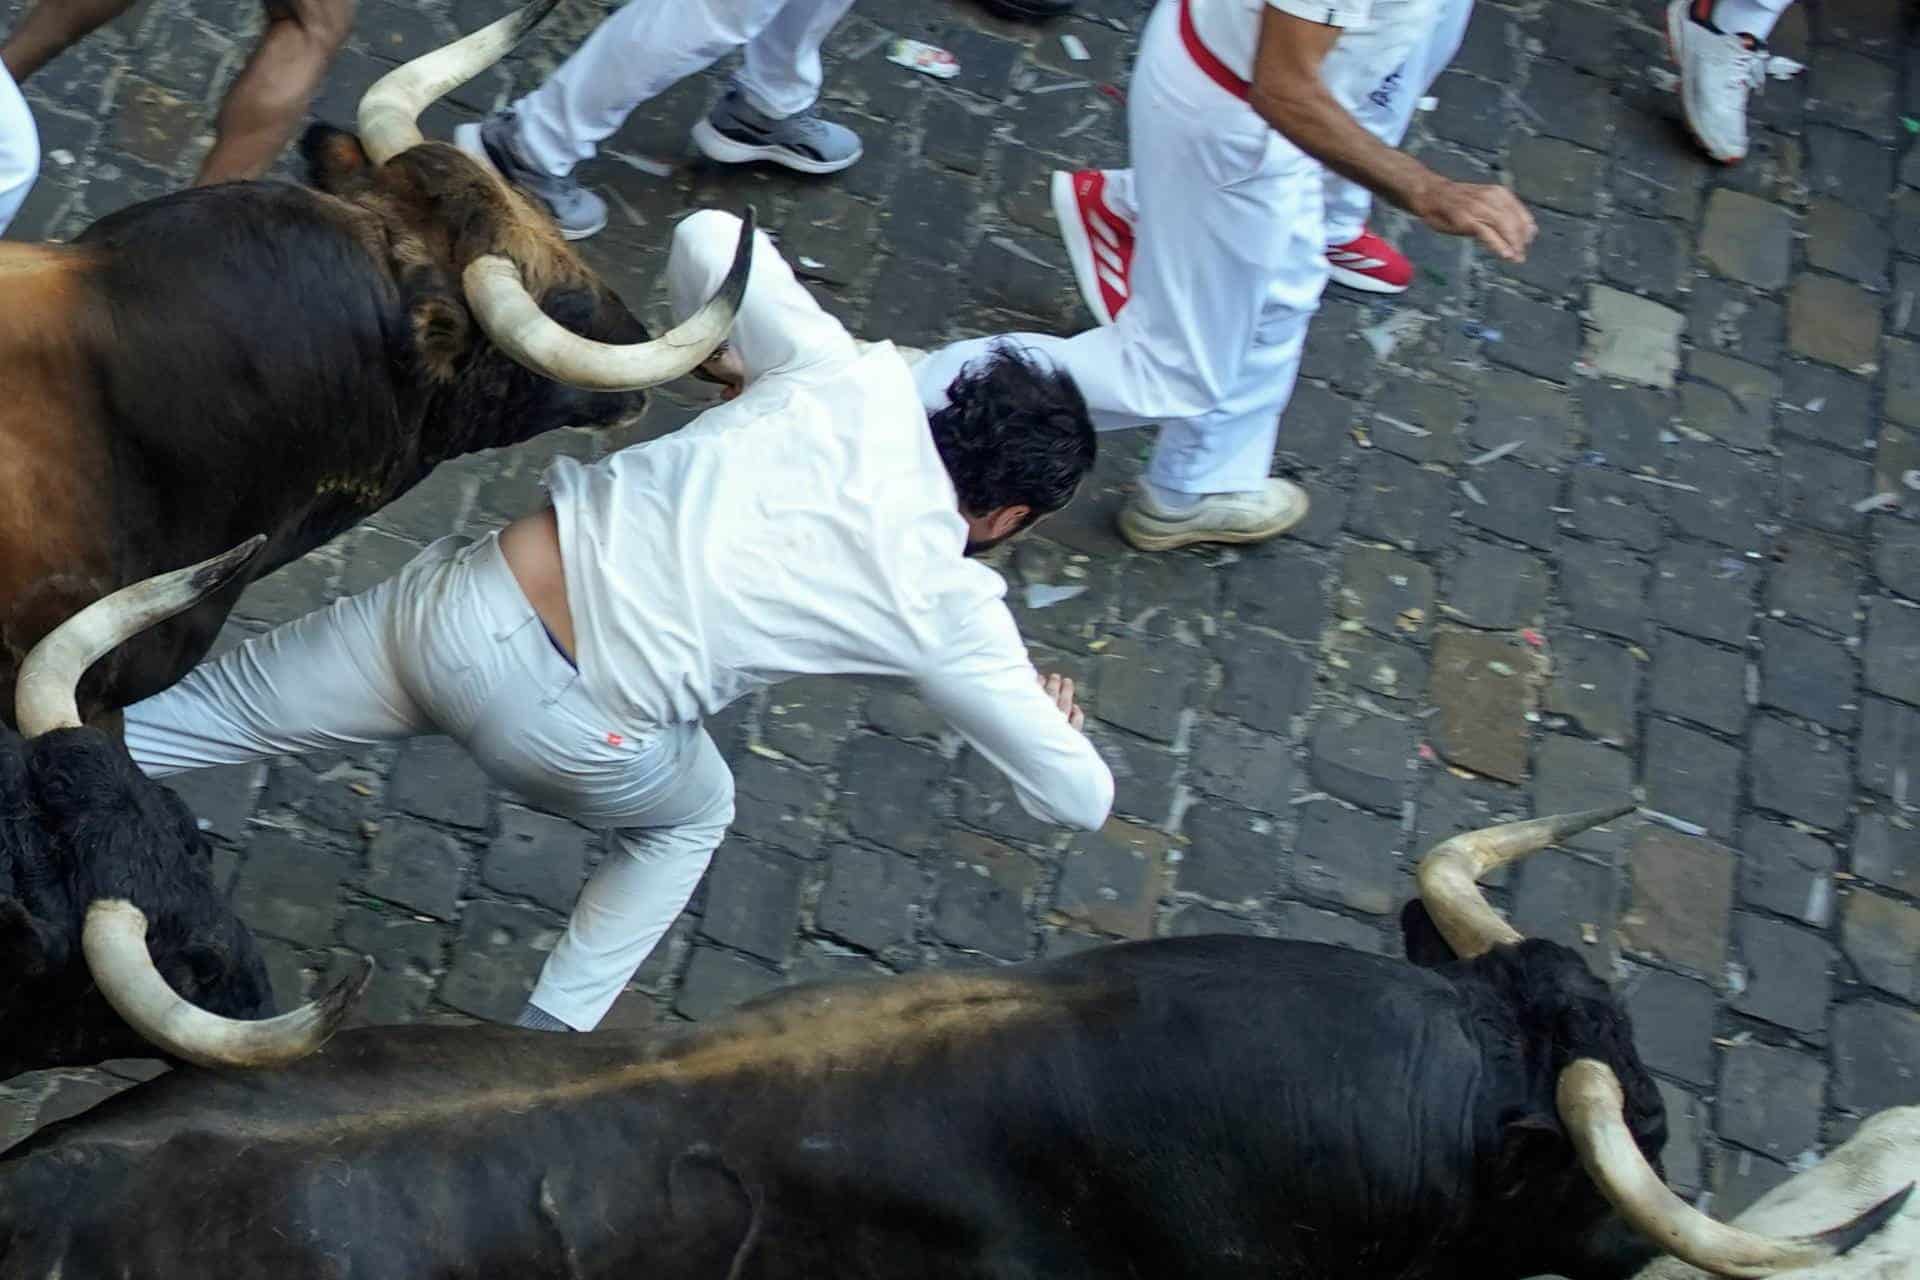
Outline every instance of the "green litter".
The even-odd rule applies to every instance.
[[[1911,116],[1902,116],[1901,119],[1903,125],[1910,134],[1920,134],[1920,121]]]

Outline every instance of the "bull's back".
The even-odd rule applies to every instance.
[[[222,1274],[295,1280],[351,1258],[369,1275],[463,1274],[483,1256],[524,1275],[711,1276],[744,1259],[741,1276],[1363,1275],[1399,1269],[1394,1259],[1353,1256],[1354,1238],[1430,1246],[1457,1197],[1472,1143],[1443,1133],[1472,1114],[1473,1062],[1446,982],[1409,966],[1305,944],[1201,938],[1110,950],[1056,965],[797,991],[690,1034],[575,1038],[479,1029],[383,1029],[342,1035],[321,1056],[280,1075],[234,1080],[183,1072],[34,1140],[15,1162],[65,1162],[91,1184],[62,1200],[62,1217],[87,1219],[69,1238],[98,1265],[181,1257],[218,1240]]]

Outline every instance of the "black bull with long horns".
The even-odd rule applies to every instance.
[[[222,1015],[255,1020],[273,1012],[264,970],[246,932],[212,888],[205,843],[173,794],[144,781],[111,737],[120,707],[172,684],[204,654],[246,582],[326,542],[414,485],[441,460],[566,425],[608,422],[639,407],[639,390],[696,368],[725,336],[746,283],[751,217],[728,279],[701,311],[656,341],[566,245],[546,214],[455,147],[424,141],[413,121],[428,101],[499,59],[557,0],[541,0],[388,74],[363,97],[359,136],[317,125],[303,140],[313,184],[233,183],[149,200],[100,220],[69,245],[0,245],[0,720],[0,1075],[141,1051],[140,1042],[107,1008],[93,978],[126,951],[95,940],[149,935],[154,963],[119,967],[143,995],[108,999],[163,1016],[144,1032],[170,1055],[239,1065],[272,1063],[317,1045],[315,1021],[218,1030],[216,1049],[194,1038],[217,1029],[164,999],[169,983]],[[218,563],[183,600],[119,631],[85,663],[60,662],[68,713],[30,717],[23,662],[67,618],[125,585],[212,556]],[[88,928],[90,906],[111,896],[142,910],[143,918],[103,911]],[[253,538],[247,555],[218,555]]]
[[[1593,812],[1466,834],[1434,850],[1404,921],[1411,963],[1299,942],[1213,936],[1120,945],[1024,967],[795,988],[698,1028],[569,1036],[491,1028],[399,1027],[350,1031],[282,1072],[234,1075],[184,1069],[42,1132],[0,1160],[0,1277],[436,1277],[945,1280],[1077,1277],[1501,1278],[1552,1272],[1577,1280],[1623,1278],[1663,1251],[1729,1275],[1764,1275],[1842,1253],[1900,1209],[1905,1192],[1834,1230],[1783,1240],[1719,1225],[1671,1195],[1656,1172],[1665,1118],[1618,1001],[1567,947],[1513,938],[1473,887],[1479,872],[1611,816]]]

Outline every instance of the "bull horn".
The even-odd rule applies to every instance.
[[[82,723],[77,704],[77,684],[87,668],[131,637],[190,608],[230,581],[265,544],[265,535],[257,535],[236,548],[186,568],[156,576],[114,592],[90,604],[40,640],[24,660],[16,680],[15,709],[19,732],[30,738],[55,729],[79,727]]]
[[[381,77],[364,93],[356,114],[361,145],[377,166],[425,140],[416,121],[426,106],[499,61],[534,26],[556,7],[560,0],[533,0],[518,10],[451,43],[412,60]]]
[[[705,362],[729,333],[747,285],[755,233],[755,214],[750,206],[743,218],[734,261],[716,293],[688,319],[659,338],[634,345],[605,344],[579,336],[547,316],[524,286],[517,264],[498,253],[477,257],[462,274],[466,297],[481,326],[497,347],[526,368],[565,384],[598,391],[642,390],[687,374]]]
[[[1845,1224],[1817,1234],[1785,1238],[1768,1237],[1716,1221],[1685,1203],[1667,1187],[1642,1153],[1624,1119],[1624,1096],[1613,1070],[1598,1060],[1578,1059],[1562,1070],[1556,1086],[1559,1114],[1589,1176],[1627,1222],[1667,1252],[1704,1271],[1729,1277],[1763,1277],[1782,1271],[1814,1265],[1844,1254],[1876,1231],[1903,1208],[1913,1189],[1912,1183]]]
[[[320,999],[284,1015],[257,1021],[229,1019],[207,1012],[177,994],[158,971],[146,944],[147,916],[137,907],[124,899],[97,899],[89,905],[82,936],[84,954],[97,988],[126,1023],[147,1040],[181,1060],[209,1068],[270,1068],[286,1065],[316,1051],[333,1035],[369,982],[374,967],[371,958],[362,956],[356,971],[340,981]]]
[[[1529,854],[1632,811],[1636,806],[1629,804],[1505,824],[1455,835],[1434,848],[1422,859],[1417,874],[1419,892],[1435,925],[1459,959],[1471,959],[1499,945],[1518,944],[1522,936],[1489,905],[1476,883],[1481,876]]]

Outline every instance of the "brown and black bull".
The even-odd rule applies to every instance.
[[[655,341],[566,245],[545,214],[455,147],[424,141],[413,121],[432,99],[495,61],[557,2],[536,0],[517,13],[387,75],[361,101],[359,136],[318,126],[304,140],[314,189],[278,183],[230,184],[178,193],[107,216],[67,246],[0,245],[0,717],[0,1074],[143,1051],[110,1002],[163,1051],[189,1060],[260,1066],[312,1050],[337,1021],[347,993],[278,1021],[226,1025],[173,998],[169,985],[221,1015],[258,1020],[273,1011],[264,969],[245,930],[212,887],[206,842],[175,796],[141,777],[111,734],[120,707],[167,687],[203,656],[245,583],[340,534],[456,454],[520,441],[559,425],[604,423],[637,408],[639,391],[696,367],[724,337],[746,282],[749,233],[719,294],[679,328]],[[197,568],[131,590],[128,602],[49,640],[57,625],[125,585],[201,560]],[[24,667],[30,650],[43,658],[37,696]]]
[[[698,1028],[569,1036],[490,1027],[351,1030],[286,1071],[242,1076],[182,1070],[42,1132],[0,1159],[0,1277],[487,1277],[682,1280],[1064,1280],[1079,1277],[1502,1279],[1552,1271],[1575,1280],[1622,1280],[1663,1250],[1729,1275],[1758,1275],[1835,1256],[1899,1211],[1901,1194],[1837,1229],[1776,1240],[1717,1224],[1674,1197],[1657,1172],[1665,1118],[1619,1002],[1570,949],[1514,936],[1473,887],[1487,869],[1612,815],[1589,813],[1467,834],[1433,851],[1405,921],[1412,964],[1308,943],[1214,936],[1122,945],[1011,969],[796,988]]]

